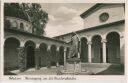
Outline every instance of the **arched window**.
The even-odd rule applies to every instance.
[[[20,29],[23,30],[24,30],[24,24],[22,23],[20,23]]]

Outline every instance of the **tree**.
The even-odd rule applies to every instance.
[[[33,27],[32,29],[33,33],[37,34],[38,35],[42,35],[46,32],[44,30],[49,19],[48,18],[48,13],[47,13],[43,10],[42,9],[40,4],[34,3],[21,3],[23,4],[15,3],[5,3],[4,9],[6,10],[4,10],[5,16],[12,16],[27,20],[28,21],[32,23]]]

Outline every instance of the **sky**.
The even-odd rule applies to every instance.
[[[49,16],[49,20],[47,25],[46,26],[45,30],[47,38],[48,37],[53,37],[64,34],[75,31],[83,29],[84,27],[83,19],[80,17],[80,13],[81,14],[94,5],[94,3],[45,3],[41,4],[43,10],[47,12]]]

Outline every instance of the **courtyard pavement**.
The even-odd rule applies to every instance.
[[[84,65],[82,66],[82,70],[86,70],[92,72],[93,72],[94,75],[123,75],[124,73],[124,67],[121,65],[107,65],[106,67],[106,64],[104,68],[103,66],[101,67],[95,67],[98,65],[94,66],[92,66],[88,65],[90,66]],[[18,75],[57,75],[61,69],[62,71],[64,67],[63,66],[57,67],[53,66],[52,68],[48,68],[44,67],[40,68],[40,70],[35,70],[35,68],[33,68],[29,69],[24,72],[20,72],[17,70],[11,71],[11,73]]]
[[[63,70],[63,69],[62,65],[61,67],[57,67],[53,66],[54,67],[50,68],[43,67],[38,70],[35,70],[35,68],[32,68],[27,70],[23,72],[19,72],[19,70],[10,71],[13,73],[19,75],[57,75],[58,72],[59,74],[59,70]]]

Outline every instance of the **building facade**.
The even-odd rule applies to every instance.
[[[124,38],[125,26],[125,13],[124,4],[119,4],[120,3],[116,4],[97,4],[92,7],[80,15],[83,19],[84,25],[84,29],[77,31],[76,32],[79,36],[81,40],[81,61],[84,63],[105,63],[124,64],[124,50],[125,46],[124,42],[125,42]],[[66,41],[64,42],[69,42],[71,38],[71,33],[66,33],[68,34],[60,35],[53,38],[55,38],[59,40]]]

